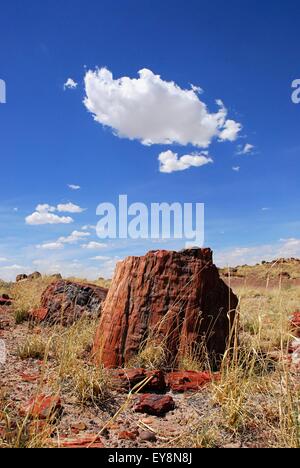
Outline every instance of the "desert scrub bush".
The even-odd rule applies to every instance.
[[[23,309],[17,308],[19,309],[15,310],[14,315],[16,325],[22,324],[23,322],[28,321],[30,316],[28,311]]]
[[[43,360],[45,358],[47,349],[48,348],[47,343],[42,337],[33,335],[27,337],[24,343],[18,347],[18,354],[21,359],[24,360],[32,358],[33,359]]]
[[[54,281],[53,278],[47,277],[43,277],[35,280],[29,280],[17,283],[13,285],[11,289],[11,293],[14,299],[14,308],[16,317],[25,318],[31,309],[38,308],[40,304],[42,294],[49,285]]]
[[[252,291],[244,287],[237,290],[240,300],[240,333],[243,339],[247,338],[249,345],[256,349],[260,349],[266,353],[275,349],[282,350],[286,349],[289,341],[289,317],[295,308],[294,303],[295,296],[288,291],[279,289],[269,290],[262,290],[259,296],[252,295]],[[300,301],[299,291],[297,291],[297,295]]]
[[[213,397],[216,404],[220,406],[222,417],[222,425],[235,436],[247,433],[252,437],[257,431],[264,435],[263,445],[270,447],[296,447],[300,446],[299,427],[299,390],[292,375],[287,358],[288,342],[290,338],[289,317],[295,306],[295,298],[299,299],[300,288],[291,296],[291,291],[278,289],[268,290],[260,290],[260,295],[247,294],[247,288],[240,288],[240,318],[239,341],[232,350],[228,350],[224,357],[220,372],[220,380],[213,383]]]
[[[51,339],[51,352],[57,364],[57,374],[59,379],[64,379],[70,377],[82,367],[84,358],[87,353],[90,358],[90,353],[92,346],[96,327],[98,323],[98,319],[92,320],[86,318],[82,318],[77,322],[75,323],[67,329],[58,325],[54,327]]]
[[[80,366],[72,378],[72,384],[74,389],[74,393],[79,402],[84,405],[92,403],[96,405],[103,403],[109,399],[111,395],[111,383],[108,372],[103,367],[85,366]]]
[[[11,414],[9,407],[6,407],[3,419],[2,431],[0,431],[0,448],[44,448],[48,445],[50,436],[54,429],[47,421],[32,421],[27,418],[16,420],[15,415]]]
[[[128,364],[128,367],[131,368],[141,367],[150,370],[159,369],[163,370],[165,368],[166,358],[166,351],[165,347],[163,343],[156,343],[148,339],[142,346],[138,354],[133,358],[132,358]]]
[[[6,282],[0,279],[0,296],[2,296],[2,294],[6,294],[11,295],[12,285],[12,283]]]
[[[210,361],[206,346],[204,342],[198,344],[194,344],[187,349],[184,355],[179,355],[178,366],[179,370],[188,371],[198,371],[211,370]]]

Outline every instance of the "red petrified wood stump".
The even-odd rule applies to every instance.
[[[41,307],[31,312],[32,318],[38,321],[46,321],[52,323],[61,323],[65,325],[69,325],[83,317],[97,318],[101,310],[101,305],[107,294],[107,289],[95,285],[61,280],[57,282],[52,283],[44,292],[41,299]]]
[[[217,267],[213,265],[212,253],[211,249],[190,249],[179,252],[169,251],[153,251],[142,257],[130,257],[118,264],[108,295],[105,301],[94,345],[94,354],[98,362],[102,362],[107,367],[115,368],[124,366],[136,355],[148,339],[164,346],[167,362],[171,366],[175,366],[180,356],[194,351],[204,346],[213,362],[218,360],[225,351],[229,335],[231,323],[233,323],[238,302],[237,298],[220,278]]]

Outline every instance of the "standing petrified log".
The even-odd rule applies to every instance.
[[[94,345],[94,354],[98,362],[102,362],[107,367],[120,367],[129,362],[149,339],[165,346],[168,366],[174,366],[180,356],[193,352],[204,344],[211,359],[217,361],[225,351],[238,302],[237,298],[220,278],[218,270],[213,264],[211,249],[189,249],[180,252],[168,251],[153,251],[142,257],[130,257],[118,264],[108,295],[105,301]]]

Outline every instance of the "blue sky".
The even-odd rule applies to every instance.
[[[1,5],[0,53],[0,79],[5,80],[7,88],[7,104],[0,104],[0,155],[1,159],[0,210],[0,277],[9,279],[24,271],[61,272],[85,277],[110,276],[116,260],[130,254],[142,254],[152,248],[182,248],[181,242],[109,241],[103,246],[92,227],[97,223],[96,208],[100,202],[116,202],[119,194],[128,194],[129,202],[205,202],[205,245],[212,247],[218,264],[236,264],[283,256],[300,256],[299,181],[299,137],[300,105],[293,104],[291,82],[300,77],[299,47],[300,5],[298,1],[262,1],[140,0],[88,1],[2,1]],[[26,222],[39,205],[46,205],[38,211],[62,218],[72,218],[73,222],[39,224]],[[216,123],[205,146],[202,141],[209,128],[198,121],[195,109],[204,104],[209,118]],[[118,92],[121,77],[126,77],[133,97],[124,103]],[[167,153],[168,172],[161,172],[158,156]],[[107,80],[97,74],[97,68],[106,67],[112,74]],[[147,87],[144,98],[137,91],[138,85]],[[232,129],[225,123],[229,120],[241,126]],[[226,118],[213,116],[226,108]],[[141,144],[146,134],[154,144]],[[77,87],[63,86],[71,78]],[[108,123],[105,127],[100,123],[104,112]],[[158,136],[156,123],[160,118],[162,122]],[[78,185],[81,189],[73,190],[68,185]],[[170,132],[177,135],[168,143]],[[113,89],[115,98],[107,97]],[[152,71],[139,75],[139,70]],[[99,121],[94,120],[91,107]],[[82,101],[89,97],[89,105]],[[196,104],[190,108],[190,99]],[[89,82],[86,75],[90,69]]]

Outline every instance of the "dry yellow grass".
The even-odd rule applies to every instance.
[[[287,352],[290,342],[293,338],[289,326],[289,319],[294,310],[300,307],[300,287],[270,289],[266,288],[255,289],[244,286],[236,290],[240,300],[238,329],[236,333],[235,348],[225,355],[220,372],[220,379],[199,395],[205,404],[207,409],[201,414],[201,406],[195,408],[195,412],[182,430],[181,436],[174,441],[173,446],[184,447],[218,447],[228,441],[237,444],[245,443],[249,446],[282,447],[300,447],[300,426],[299,377],[291,371],[287,358]],[[67,328],[58,326],[42,329],[42,334],[37,336],[28,328],[28,336],[20,349],[20,355],[24,360],[33,356],[44,359],[42,374],[47,376],[48,384],[54,393],[68,392],[74,396],[76,402],[81,405],[101,405],[110,396],[112,384],[105,370],[89,362],[90,351],[98,321],[84,319]],[[28,421],[19,422],[16,428],[12,422],[14,417],[10,403],[4,396],[0,394],[0,421],[4,421],[9,436],[2,440],[0,434],[0,446],[37,447],[46,445],[47,428],[43,434],[28,431]],[[14,286],[18,307],[25,311],[39,304],[40,294],[48,284],[48,278]],[[164,366],[166,350],[153,342],[144,346],[139,355],[130,365],[134,366],[143,366],[152,369]],[[207,367],[207,360],[202,350],[182,357],[180,368],[190,370],[202,370]],[[121,406],[118,415],[124,410]]]

